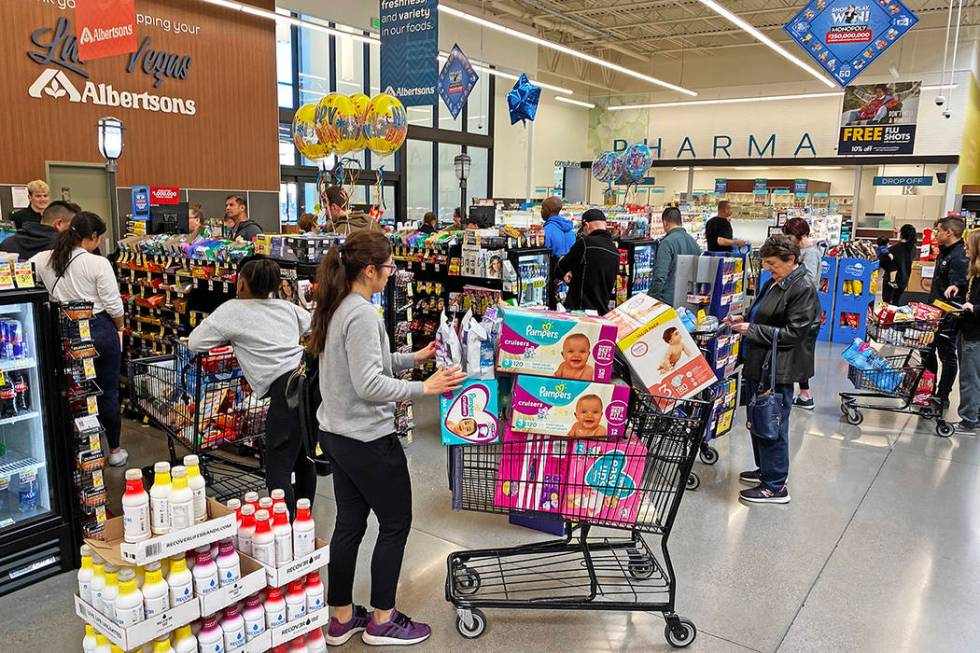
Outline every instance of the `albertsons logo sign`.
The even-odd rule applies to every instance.
[[[87,27],[83,28],[81,39],[82,44],[96,43],[132,35],[134,30],[131,24],[106,29],[102,28],[97,28],[93,31]]]
[[[70,102],[148,111],[192,116],[196,114],[196,102],[191,99],[157,95],[145,92],[139,93],[117,90],[110,84],[86,81],[81,91],[68,77],[63,71],[48,68],[41,73],[29,88],[29,96],[40,99],[66,99]]]

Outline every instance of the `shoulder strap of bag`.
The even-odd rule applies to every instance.
[[[775,391],[776,379],[777,355],[777,346],[780,329],[774,327],[770,360],[770,384],[769,388],[771,391]]]
[[[53,295],[53,292],[63,278],[71,264],[78,258],[86,252],[80,252],[74,256],[70,259],[66,265],[63,273],[57,277],[55,282],[52,287],[49,291],[49,295]]]

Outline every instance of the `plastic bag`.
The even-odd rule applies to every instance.
[[[436,345],[436,366],[441,369],[457,367],[461,367],[462,363],[462,343],[447,315],[443,313],[440,319],[440,325],[436,333],[435,339]]]

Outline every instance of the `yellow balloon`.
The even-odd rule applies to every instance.
[[[367,138],[364,132],[365,123],[366,123],[370,107],[371,100],[366,94],[356,94],[349,97],[354,105],[358,123],[358,139],[353,151],[363,151],[367,146]]]
[[[350,152],[355,148],[358,138],[359,129],[354,104],[347,96],[337,93],[332,93],[323,97],[317,105],[316,114],[316,131],[322,144],[326,146],[328,150],[340,155]]]
[[[292,129],[293,141],[298,151],[308,159],[315,161],[325,157],[331,152],[321,143],[317,132],[315,119],[317,108],[316,104],[307,104],[299,108],[294,115]]]
[[[372,98],[364,131],[367,138],[367,146],[372,152],[381,156],[387,156],[398,150],[407,138],[408,126],[407,113],[402,103],[393,95],[382,93]]]

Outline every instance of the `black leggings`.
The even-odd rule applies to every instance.
[[[395,607],[397,586],[405,548],[412,521],[412,500],[411,481],[404,452],[397,436],[392,433],[370,443],[320,431],[321,446],[332,461],[337,516],[330,547],[328,606],[339,607],[353,603],[352,593],[358,550],[366,529],[369,514],[373,510],[379,522],[379,532],[371,563],[371,606],[379,610],[389,610]]]
[[[270,399],[266,423],[266,440],[267,446],[265,458],[267,487],[270,491],[277,488],[284,490],[286,502],[291,514],[295,515],[296,500],[302,497],[314,501],[317,484],[317,477],[314,464],[307,458],[303,443],[298,409],[290,409],[286,402],[285,393],[286,383],[291,373],[286,373],[274,381],[267,395]],[[291,479],[295,472],[295,484]]]
[[[90,321],[90,330],[98,356],[94,361],[97,382],[103,392],[97,399],[100,420],[103,426],[110,449],[120,448],[121,414],[119,394],[121,366],[121,352],[118,331],[112,318],[106,312],[99,312]]]

